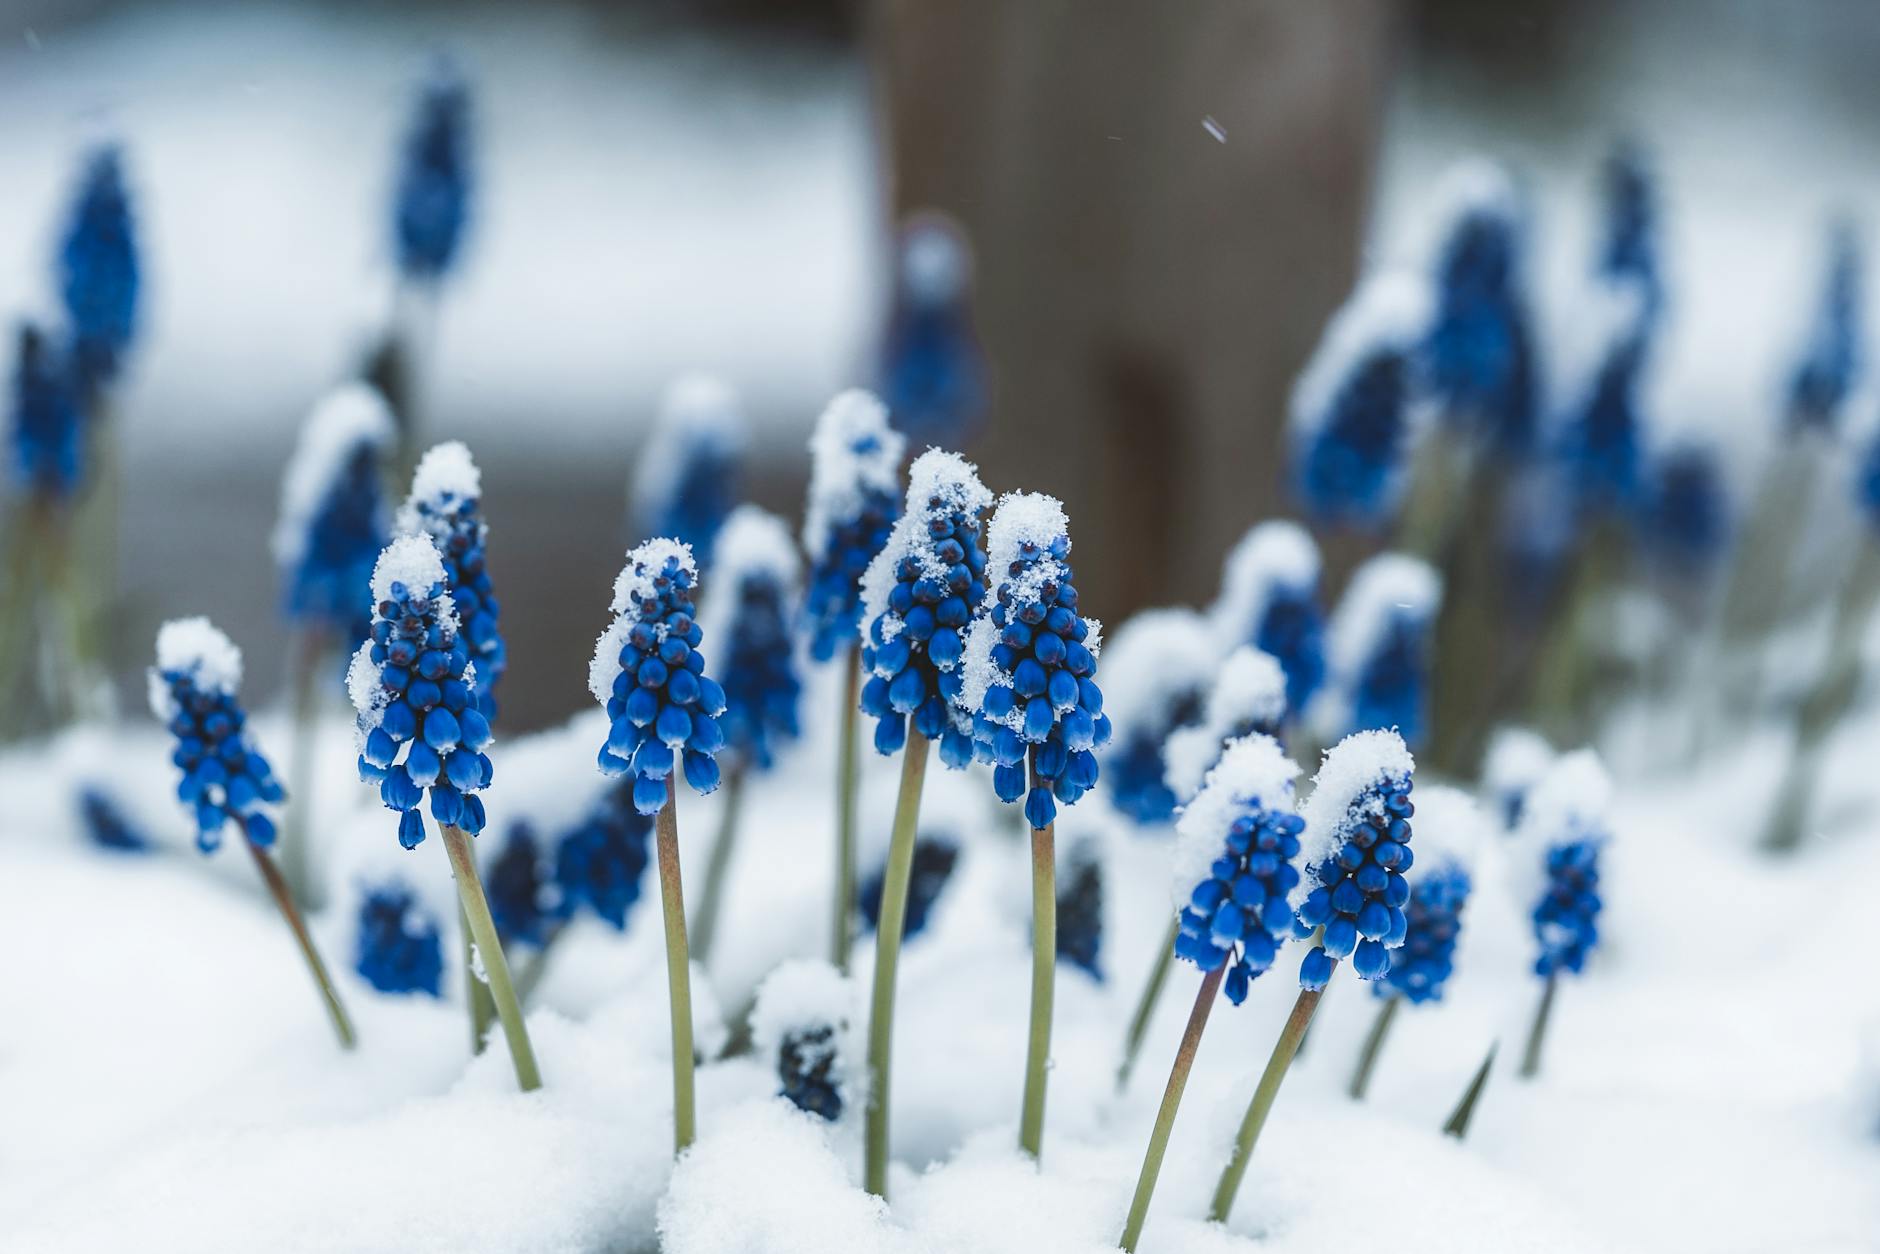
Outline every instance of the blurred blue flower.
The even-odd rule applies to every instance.
[[[1664,296],[1658,251],[1658,215],[1657,192],[1647,156],[1642,146],[1629,140],[1616,146],[1609,154],[1602,171],[1601,238],[1594,272],[1603,278],[1636,284],[1643,294],[1647,320],[1655,323]]]
[[[1729,542],[1730,514],[1727,485],[1717,449],[1707,444],[1681,443],[1660,454],[1648,468],[1646,487],[1637,520],[1639,539],[1647,554],[1677,574],[1699,574],[1713,567]]]
[[[1104,873],[1102,863],[1090,841],[1079,841],[1066,850],[1057,879],[1056,908],[1056,953],[1060,959],[1083,970],[1099,982],[1105,978],[1101,966],[1104,900]]]
[[[502,851],[490,865],[483,879],[492,917],[503,945],[518,943],[540,947],[548,943],[558,914],[546,863],[532,824],[525,819],[510,824]]]
[[[242,671],[240,651],[204,617],[169,621],[159,631],[156,644],[157,664],[148,674],[151,710],[176,739],[171,761],[183,772],[175,794],[194,816],[199,850],[207,854],[220,846],[224,824],[232,820],[240,832],[256,846],[271,846],[277,829],[266,809],[285,800],[285,793],[246,730],[246,717],[237,696]]]
[[[78,488],[84,467],[85,429],[69,365],[37,325],[24,321],[19,328],[13,377],[10,438],[17,481],[24,492],[42,501],[53,502],[68,500]]]
[[[500,609],[486,566],[487,525],[480,509],[480,474],[466,446],[454,441],[431,448],[419,462],[410,496],[398,518],[400,531],[429,535],[443,559],[452,600],[475,667],[473,688],[478,709],[487,720],[494,721],[497,709],[494,689],[506,669],[506,645],[499,628]]]
[[[57,258],[59,290],[69,319],[73,362],[82,391],[113,380],[136,330],[140,277],[132,211],[123,176],[121,150],[108,142],[87,154]]]
[[[967,245],[957,226],[938,214],[915,215],[901,232],[896,287],[883,352],[881,389],[895,427],[916,442],[960,447],[975,435],[988,405],[985,362],[971,322],[972,263]]]
[[[953,835],[937,832],[921,832],[914,845],[903,934],[909,940],[927,927],[932,908],[949,881],[959,860],[959,844]],[[871,932],[878,928],[886,865],[876,868],[859,887],[857,900],[863,931]]]
[[[374,564],[387,538],[389,519],[381,488],[381,458],[395,437],[394,421],[381,396],[363,384],[348,384],[321,399],[302,426],[297,445],[283,476],[280,511],[271,546],[281,575],[284,613],[292,623],[342,636],[350,647],[363,640],[370,627],[365,592]]]
[[[560,915],[568,918],[583,905],[616,929],[625,929],[628,914],[640,898],[642,878],[649,862],[648,849],[653,821],[633,805],[633,783],[625,780],[606,789],[581,821],[561,838],[555,853],[554,882],[560,893]]]
[[[697,568],[707,572],[711,567],[717,533],[738,502],[748,434],[737,397],[728,385],[708,375],[686,375],[674,381],[663,394],[648,438],[635,468],[631,493],[633,531],[636,541],[665,536],[690,546]]]
[[[800,564],[793,539],[780,519],[756,506],[744,505],[735,510],[720,533],[712,594],[701,629],[721,651],[720,679],[727,705],[719,720],[728,750],[760,772],[770,769],[778,743],[795,740],[800,734],[798,708],[801,689],[794,649],[795,600]]]
[[[870,561],[884,546],[900,508],[899,470],[906,439],[889,427],[885,407],[867,391],[851,390],[838,395],[823,412],[810,442],[812,469],[803,533],[810,569],[804,612],[810,634],[812,655],[819,661],[831,660],[839,649],[858,640],[860,633],[861,579]]]
[[[1403,946],[1393,958],[1386,978],[1373,984],[1373,992],[1381,998],[1400,994],[1414,1004],[1441,1000],[1445,983],[1452,973],[1455,947],[1460,932],[1461,914],[1473,887],[1469,872],[1457,862],[1447,862],[1421,875],[1406,910],[1407,928]]]
[[[469,212],[471,185],[470,95],[468,86],[452,59],[435,57],[422,84],[401,154],[394,205],[394,231],[397,261],[406,278],[434,282],[450,269],[458,253]]]
[[[1380,980],[1392,970],[1392,950],[1403,944],[1409,925],[1404,909],[1412,894],[1405,874],[1413,865],[1410,818],[1413,763],[1400,737],[1391,731],[1365,731],[1347,737],[1327,753],[1305,810],[1307,827],[1306,884],[1309,889],[1299,906],[1296,934],[1304,936],[1321,927],[1320,939],[1303,961],[1299,976],[1302,989],[1323,989],[1337,961],[1350,956],[1357,974],[1365,980]]]
[[[1818,313],[1789,385],[1788,418],[1791,427],[1832,429],[1838,425],[1841,408],[1852,392],[1863,363],[1863,322],[1861,314],[1863,263],[1859,239],[1850,222],[1838,222],[1831,232],[1827,268]]]
[[[359,908],[355,966],[359,974],[378,991],[394,994],[423,993],[441,997],[443,961],[440,922],[424,910],[408,887],[394,882],[366,891]]]
[[[1331,625],[1330,640],[1333,683],[1326,702],[1336,711],[1330,722],[1328,740],[1369,729],[1395,729],[1413,750],[1423,743],[1428,733],[1429,674],[1436,619],[1441,599],[1441,579],[1426,563],[1399,553],[1384,553],[1370,559],[1354,573]]]
[[[85,831],[92,842],[99,847],[122,852],[143,852],[150,848],[151,842],[146,833],[128,818],[115,800],[97,785],[87,784],[80,789],[79,808]]]

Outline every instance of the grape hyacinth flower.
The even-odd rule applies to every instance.
[[[408,499],[398,514],[397,527],[402,534],[428,534],[444,560],[449,588],[475,668],[474,698],[479,711],[492,723],[496,715],[495,687],[506,669],[506,645],[499,627],[500,610],[486,566],[487,524],[481,511],[481,475],[466,445],[453,441],[434,446],[420,460]]]
[[[564,915],[585,907],[616,930],[624,930],[628,915],[640,897],[654,823],[632,804],[631,787],[623,783],[607,789],[582,820],[560,840],[555,854],[554,883],[558,886]]]
[[[396,184],[393,225],[396,256],[401,275],[408,281],[433,285],[452,267],[459,253],[469,210],[472,185],[469,87],[453,60],[441,56],[434,58],[420,88],[402,150]]]
[[[1600,857],[1611,836],[1608,812],[1612,785],[1596,753],[1588,748],[1562,755],[1532,790],[1516,837],[1526,856],[1538,862],[1543,877],[1530,915],[1538,950],[1534,970],[1546,983],[1528,1038],[1520,1073],[1524,1079],[1538,1075],[1543,1044],[1560,976],[1579,975],[1598,941]]]
[[[1357,974],[1368,982],[1383,979],[1392,968],[1391,950],[1401,946],[1407,933],[1408,872],[1414,859],[1410,849],[1414,761],[1400,736],[1393,732],[1372,730],[1349,735],[1326,753],[1303,811],[1304,832],[1299,862],[1306,872],[1293,891],[1296,936],[1317,938],[1299,966],[1300,994],[1264,1070],[1237,1135],[1234,1151],[1217,1184],[1209,1217],[1225,1223],[1270,1110],[1338,962],[1349,957]]]
[[[718,718],[727,708],[726,696],[718,683],[703,673],[702,632],[694,618],[693,595],[699,576],[690,547],[678,540],[650,539],[629,553],[615,584],[611,608],[616,618],[598,641],[590,670],[589,689],[606,710],[611,731],[598,756],[602,773],[632,779],[632,805],[642,815],[657,814],[655,838],[665,932],[672,1036],[675,1154],[695,1140],[694,1080],[688,946],[678,848],[675,770],[700,794],[715,791],[721,779],[716,755],[726,742]]]
[[[1658,256],[1658,210],[1656,189],[1646,153],[1638,143],[1628,141],[1616,146],[1608,156],[1602,171],[1602,238],[1595,261],[1595,273],[1601,277],[1637,287],[1650,318],[1654,322],[1663,302],[1663,285]]]
[[[1171,732],[1165,745],[1165,782],[1176,797],[1184,802],[1194,797],[1228,743],[1252,735],[1267,735],[1279,740],[1288,714],[1286,675],[1274,656],[1248,644],[1234,649],[1220,665],[1215,685],[1208,694],[1200,722]]]
[[[1613,281],[1596,284],[1587,294],[1583,331],[1563,350],[1562,376],[1569,382],[1557,454],[1571,484],[1578,514],[1583,517],[1602,512],[1622,514],[1636,507],[1641,489],[1641,406],[1650,347],[1651,308],[1637,284]]]
[[[555,891],[547,861],[532,822],[521,820],[510,824],[502,850],[490,864],[486,880],[486,893],[496,931],[506,950],[513,945],[528,945],[539,949],[547,945],[564,899]]]
[[[526,1091],[540,1087],[540,1074],[469,840],[487,825],[480,792],[492,783],[493,769],[485,750],[493,736],[472,698],[474,674],[440,554],[427,534],[395,537],[380,555],[369,580],[374,612],[369,637],[353,656],[347,679],[363,744],[358,762],[361,779],[378,785],[383,805],[400,815],[397,839],[406,850],[415,849],[426,837],[421,805],[426,798],[450,860],[473,952],[468,967],[486,987],[501,1021],[519,1086]]]
[[[975,435],[988,405],[986,370],[971,316],[972,259],[964,235],[952,219],[929,211],[911,217],[900,234],[895,294],[883,351],[881,390],[896,427],[917,442],[960,447]]]
[[[1409,453],[1418,433],[1424,383],[1420,377],[1421,348],[1430,331],[1431,295],[1421,277],[1389,271],[1367,278],[1331,321],[1320,344],[1293,390],[1288,419],[1292,488],[1304,508],[1318,522],[1373,532],[1384,530],[1396,516],[1407,480]]]
[[[959,770],[972,761],[971,721],[957,706],[963,683],[964,635],[976,607],[984,601],[986,558],[979,541],[979,515],[991,501],[973,466],[952,452],[929,448],[910,467],[905,509],[863,576],[863,669],[869,676],[861,691],[860,709],[877,721],[873,744],[884,755],[905,751],[884,881],[871,1005],[867,1064],[872,1080],[865,1122],[865,1187],[877,1196],[886,1196],[892,1021],[896,971],[905,920],[914,842],[930,742],[939,738],[942,761]]]
[[[716,535],[738,501],[749,435],[736,393],[724,382],[706,375],[685,375],[674,381],[663,394],[647,441],[636,464],[631,492],[633,532],[637,538],[668,537],[690,546],[697,568],[710,569]]]
[[[19,325],[12,382],[11,431],[12,460],[17,484],[39,510],[48,511],[72,499],[83,477],[85,445],[84,425],[68,362],[38,325],[27,320]]]
[[[116,143],[104,143],[87,153],[57,257],[57,280],[70,328],[72,358],[79,388],[89,401],[94,393],[114,380],[136,331],[141,278],[132,207],[123,174],[122,151]]]
[[[1304,711],[1324,679],[1324,616],[1319,603],[1321,560],[1317,546],[1307,529],[1290,520],[1267,520],[1252,527],[1229,554],[1224,566],[1221,589],[1208,614],[1223,652],[1248,643],[1276,658],[1286,674],[1286,702],[1295,716]]]
[[[1063,857],[1064,872],[1059,878],[1056,902],[1056,955],[1100,983],[1105,979],[1101,962],[1105,895],[1103,863],[1094,840],[1085,839],[1070,843]]]
[[[934,831],[920,833],[914,844],[902,933],[903,942],[910,941],[927,927],[932,911],[955,871],[961,855],[957,837],[950,832]],[[887,871],[885,864],[863,882],[858,894],[857,905],[860,921],[869,932],[878,929]]]
[[[376,990],[392,994],[424,993],[437,998],[442,994],[443,952],[440,921],[426,911],[410,887],[397,881],[366,888],[359,905],[355,969]]]
[[[1640,510],[1635,522],[1641,546],[1648,556],[1667,572],[1685,580],[1699,580],[1716,566],[1728,543],[1731,523],[1727,484],[1718,448],[1707,442],[1693,439],[1671,445],[1656,455],[1646,469]]]
[[[1173,952],[1205,973],[1159,1109],[1121,1241],[1122,1248],[1133,1252],[1143,1227],[1181,1099],[1211,1008],[1224,982],[1234,1004],[1244,1001],[1250,982],[1269,968],[1294,925],[1290,894],[1301,877],[1296,866],[1304,824],[1293,805],[1297,768],[1273,737],[1257,734],[1230,742],[1178,822],[1172,890],[1179,929]]]
[[[318,988],[342,1048],[354,1048],[353,1028],[308,930],[267,850],[277,834],[267,808],[283,801],[283,791],[249,733],[237,694],[242,676],[242,657],[235,645],[204,617],[167,621],[157,633],[155,666],[147,673],[151,711],[176,739],[172,760],[182,773],[176,795],[193,816],[200,851],[214,853],[231,824],[249,851],[277,907],[292,932]]]
[[[1832,431],[1840,426],[1843,409],[1864,367],[1864,333],[1861,311],[1864,267],[1859,238],[1850,222],[1837,222],[1830,233],[1827,267],[1819,309],[1788,386],[1787,418],[1790,429]]]
[[[145,852],[151,848],[151,840],[142,828],[133,822],[114,798],[102,788],[94,784],[86,784],[79,793],[80,816],[87,836],[96,847],[124,853]]]
[[[1105,707],[1115,729],[1101,763],[1107,797],[1118,812],[1141,827],[1160,827],[1172,822],[1179,800],[1166,781],[1168,739],[1177,731],[1201,721],[1220,651],[1207,621],[1186,608],[1144,610],[1124,622],[1106,647]]]
[[[779,965],[760,985],[751,1018],[752,1042],[757,1058],[774,1060],[782,1095],[800,1110],[834,1124],[851,1103],[860,1077],[855,1074],[851,1035],[855,991],[847,978],[828,963],[794,958]]]
[[[388,536],[390,517],[381,492],[381,461],[396,434],[393,419],[381,396],[361,383],[341,385],[322,399],[309,414],[283,476],[280,512],[272,537],[271,549],[282,578],[284,615],[298,628],[352,648],[364,637],[369,621],[360,613],[360,591],[369,581],[373,566]]]
[[[1441,579],[1426,562],[1398,553],[1384,553],[1371,558],[1355,571],[1332,621],[1328,635],[1329,682],[1316,712],[1327,743],[1361,730],[1395,729],[1412,749],[1421,747],[1428,737],[1429,672],[1436,618],[1441,602]]]

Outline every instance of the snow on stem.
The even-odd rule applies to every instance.
[[[902,773],[890,840],[876,936],[877,951],[871,1000],[867,1060],[870,1083],[865,1122],[864,1153],[864,1187],[872,1194],[886,1199],[891,1078],[892,1033],[896,976],[904,926],[920,802],[928,761],[929,739],[916,728],[910,728],[903,752]]]
[[[519,1086],[524,1092],[540,1089],[542,1081],[520,1006],[465,830],[453,824],[439,823],[440,832],[447,851],[472,940],[487,979],[488,989],[503,1027]]]

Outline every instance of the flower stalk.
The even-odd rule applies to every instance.
[[[1526,1042],[1519,1074],[1522,1079],[1533,1079],[1539,1075],[1545,1037],[1550,1021],[1558,984],[1558,976],[1550,974],[1546,979],[1543,990]]]
[[[1378,1058],[1403,998],[1395,995],[1385,998],[1381,1003],[1362,1047],[1357,1065],[1348,1087],[1348,1096],[1355,1101],[1364,1101]]]
[[[265,849],[245,837],[242,842],[249,850],[266,887],[291,931],[320,993],[342,1049],[351,1050],[356,1047],[356,1038],[352,1024],[281,872]]]
[[[1302,989],[1277,1041],[1238,1131],[1233,1153],[1219,1180],[1210,1209],[1210,1219],[1225,1223],[1275,1099],[1314,1015],[1324,991],[1323,987],[1315,989]]]
[[[727,771],[724,782],[724,798],[718,831],[706,869],[705,882],[691,937],[692,945],[701,965],[708,962],[717,928],[741,815],[746,770],[739,766]]]
[[[440,824],[440,830],[448,855],[471,936],[487,977],[488,989],[504,1031],[519,1086],[525,1092],[541,1088],[541,1077],[506,961],[470,847],[468,835],[455,824]]]
[[[678,845],[675,783],[669,775],[667,800],[656,816],[655,837],[665,935],[671,1020],[675,1155],[691,1145],[696,1135],[692,1017],[689,977],[689,956]]]
[[[1492,1044],[1464,1093],[1458,1105],[1443,1126],[1443,1133],[1460,1141],[1465,1138],[1468,1128],[1492,1070],[1499,1046],[1498,1040]]]
[[[1031,831],[1033,903],[1033,947],[1031,1001],[1025,1078],[1019,1136],[1020,1148],[1036,1161],[1041,1158],[1053,1012],[1057,936],[1054,822]],[[1033,787],[1038,784],[1034,770]]]
[[[871,1000],[867,1060],[870,1083],[864,1130],[864,1186],[870,1194],[887,1198],[892,1039],[896,975],[904,927],[919,808],[928,762],[929,740],[918,729],[910,729],[903,753],[902,773],[890,839],[877,931],[877,951]]]
[[[1205,973],[1187,1023],[1154,1125],[1120,1243],[1122,1249],[1133,1254],[1143,1228],[1181,1100],[1198,1050],[1198,1046],[1227,967],[1223,964]]]
[[[837,788],[836,871],[831,952],[833,966],[846,976],[850,970],[855,920],[856,876],[856,807],[859,776],[859,737],[861,670],[859,648],[849,647],[841,709]]]

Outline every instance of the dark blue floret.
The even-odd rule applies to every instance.
[[[1832,234],[1828,269],[1816,322],[1789,385],[1788,419],[1791,427],[1830,430],[1836,426],[1841,407],[1850,394],[1862,362],[1862,261],[1858,238],[1849,224],[1839,223]]]
[[[1104,977],[1100,964],[1104,897],[1104,880],[1101,862],[1086,849],[1083,855],[1067,858],[1065,868],[1058,878],[1056,925],[1056,952],[1060,959],[1083,970],[1100,982]]]
[[[1372,987],[1378,997],[1401,995],[1414,1004],[1441,1000],[1444,984],[1452,973],[1454,952],[1461,925],[1461,915],[1473,886],[1469,874],[1460,864],[1451,861],[1421,875],[1406,910],[1407,928],[1403,945],[1392,958],[1390,972]]]
[[[918,837],[914,846],[903,933],[909,939],[921,932],[928,923],[930,911],[951,877],[959,858],[959,846],[952,836],[923,833]],[[862,883],[857,896],[858,910],[865,932],[877,929],[885,876],[885,867],[879,868]]]
[[[86,785],[80,791],[79,806],[86,834],[96,846],[122,852],[142,852],[149,849],[151,842],[146,833],[129,819],[112,798],[96,786]]]
[[[439,57],[423,85],[403,150],[396,195],[394,231],[399,268],[409,278],[434,281],[450,269],[457,255],[468,214],[471,184],[470,163],[469,89],[453,63]]]
[[[1602,903],[1598,895],[1599,877],[1598,863],[1603,840],[1595,835],[1555,845],[1545,854],[1546,890],[1532,912],[1532,923],[1540,951],[1535,966],[1536,973],[1547,978],[1560,972],[1579,973],[1598,940],[1597,922]]]
[[[1250,798],[1241,805],[1222,838],[1221,855],[1212,864],[1209,877],[1196,885],[1180,913],[1174,954],[1209,972],[1229,965],[1223,991],[1235,1005],[1245,1000],[1251,982],[1269,969],[1295,925],[1289,896],[1301,877],[1293,861],[1299,853],[1304,821],[1291,807],[1289,798]]]
[[[378,991],[395,994],[422,993],[440,997],[443,971],[440,922],[423,910],[409,888],[394,884],[368,891],[360,905],[355,968]]]
[[[83,465],[85,430],[70,366],[35,323],[24,322],[19,326],[11,402],[11,456],[18,482],[27,494],[48,502],[68,499],[78,487]]]
[[[116,145],[104,145],[89,154],[58,255],[58,283],[70,327],[73,363],[80,390],[86,392],[114,378],[136,330],[140,276],[129,198],[124,184],[120,151]]]
[[[634,807],[631,782],[624,781],[606,789],[585,818],[562,838],[555,854],[554,880],[560,891],[560,914],[567,918],[584,906],[617,929],[624,929],[630,911],[640,897],[642,879],[649,862],[648,847],[653,821]]]
[[[1449,418],[1466,420],[1498,453],[1518,457],[1533,445],[1536,423],[1536,378],[1531,332],[1519,289],[1522,243],[1510,214],[1480,205],[1459,219],[1445,242],[1438,266],[1436,316],[1424,348],[1430,388]]]
[[[1721,555],[1729,535],[1729,509],[1723,469],[1713,449],[1698,445],[1683,445],[1664,454],[1652,468],[1638,519],[1639,537],[1648,554],[1675,573],[1701,574]]]
[[[1300,984],[1305,989],[1323,988],[1337,960],[1352,958],[1353,969],[1365,980],[1382,980],[1393,968],[1392,950],[1403,944],[1408,931],[1407,904],[1412,893],[1405,875],[1415,861],[1411,848],[1411,780],[1407,776],[1382,778],[1360,793],[1350,806],[1339,833],[1341,841],[1331,855],[1308,870],[1310,890],[1299,907],[1296,933],[1303,937],[1322,927],[1320,938],[1301,969]]]
[[[780,1093],[800,1109],[832,1122],[841,1116],[843,1105],[833,1073],[838,1061],[834,1027],[825,1024],[792,1032],[786,1035],[779,1046],[778,1072],[781,1083]]]
[[[542,946],[548,941],[555,919],[555,894],[549,881],[545,860],[531,822],[519,821],[509,826],[506,844],[483,878],[490,910],[500,938],[505,946],[515,943]]]
[[[795,740],[800,734],[798,708],[801,686],[797,675],[785,588],[771,571],[755,571],[719,591],[739,598],[729,621],[721,675],[727,705],[719,720],[727,746],[759,771],[771,768],[776,744]]]
[[[901,273],[883,349],[881,390],[896,428],[918,442],[958,448],[975,434],[987,405],[985,369],[971,319],[969,263],[964,243],[950,225],[924,218],[908,228],[901,243]]]

